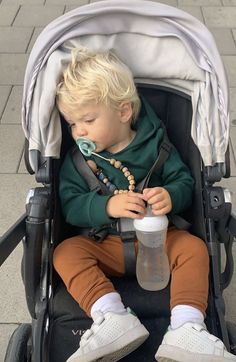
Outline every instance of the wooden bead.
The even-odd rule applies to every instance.
[[[117,187],[110,182],[108,177],[103,174],[101,170],[98,170],[96,165],[95,162],[91,161],[91,164],[89,164],[92,170],[96,170],[94,171],[99,179],[108,187],[110,191],[112,191],[114,195],[125,193],[132,192],[135,190],[135,184],[136,182],[134,177],[130,172],[128,168],[129,167],[124,166],[121,161],[113,159],[104,159],[108,161],[109,161],[110,164],[117,169],[120,169],[129,182],[129,184],[128,189],[124,190],[119,190],[115,188]],[[88,164],[90,161],[89,159]]]
[[[128,193],[128,190],[124,190],[124,193]]]
[[[119,161],[115,161],[114,166],[116,168],[120,168],[121,164],[121,162]]]
[[[116,161],[115,159],[110,159],[110,161],[109,161],[111,165],[114,165]]]

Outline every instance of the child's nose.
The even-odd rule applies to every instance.
[[[87,131],[84,127],[78,126],[77,126],[75,130],[75,133],[77,137],[82,137],[87,135]]]

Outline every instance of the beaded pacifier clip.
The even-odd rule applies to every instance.
[[[134,176],[130,173],[129,169],[125,166],[118,160],[106,158],[94,152],[96,149],[96,144],[90,140],[85,138],[80,138],[75,141],[81,152],[84,156],[89,157],[92,155],[96,156],[110,163],[114,168],[119,169],[128,180],[129,185],[127,190],[120,190],[113,184],[111,182],[108,177],[104,175],[101,169],[98,169],[96,164],[93,160],[88,160],[87,163],[99,180],[103,182],[107,186],[109,190],[115,194],[125,193],[129,192],[133,192],[135,189],[135,180]]]

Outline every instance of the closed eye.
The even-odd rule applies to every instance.
[[[85,123],[91,123],[95,121],[95,119],[89,119],[85,120]]]

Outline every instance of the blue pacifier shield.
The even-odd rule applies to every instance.
[[[85,138],[80,138],[76,140],[76,144],[77,144],[82,154],[87,157],[91,156],[91,154],[95,151],[96,147],[96,144],[90,140]]]

